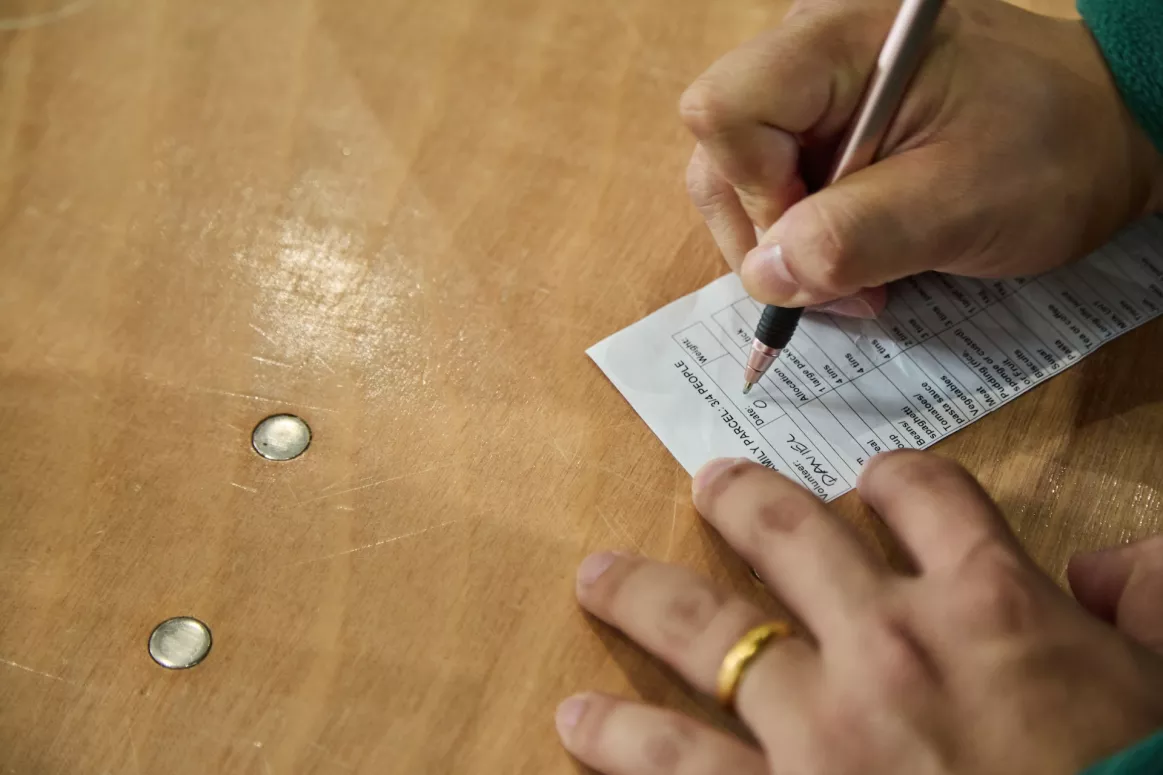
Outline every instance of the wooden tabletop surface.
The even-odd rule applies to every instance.
[[[698,568],[759,599],[745,567],[700,521],[689,500],[689,478],[582,351],[589,345],[726,271],[681,185],[692,142],[676,118],[677,95],[709,62],[781,16],[782,2],[667,0],[248,0],[0,0],[0,772],[39,775],[190,773],[575,773],[553,735],[552,712],[559,699],[584,687],[631,694],[711,717],[710,707],[619,637],[583,617],[572,600],[574,566],[591,550],[620,546]],[[1160,531],[1163,421],[1160,327],[1140,328],[936,448],[982,477],[1039,563],[1060,580],[1070,553]],[[191,614],[213,629],[214,649],[197,668],[171,672],[150,661],[146,639],[158,622]],[[268,462],[250,448],[251,428],[278,411],[301,415],[314,431],[309,450],[293,462]],[[852,494],[836,507],[883,544]],[[1067,0],[1038,8],[1069,13]]]

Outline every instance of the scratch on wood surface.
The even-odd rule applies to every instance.
[[[0,18],[0,31],[26,30],[44,26],[61,20],[81,12],[93,4],[96,0],[73,0],[73,1],[53,10],[37,14],[4,18]]]
[[[249,327],[251,328],[269,342],[277,347],[278,343],[267,333],[262,329],[250,322]]]
[[[319,492],[321,494],[326,493],[334,488],[346,483],[351,480],[351,475],[343,477],[336,481],[322,488]]]
[[[584,463],[587,465],[599,471],[616,477],[626,482],[637,489],[648,494],[673,502],[677,502],[673,493],[667,494],[637,482],[614,470],[592,463]]]
[[[230,485],[248,492],[253,493],[257,493],[257,489],[250,487],[234,482],[230,482]]]
[[[551,443],[554,448],[561,456],[566,463],[573,463],[573,458],[564,451],[559,444],[557,439],[555,437],[551,439]]]
[[[632,43],[636,45],[641,43],[643,37],[638,25],[635,22],[625,11],[620,0],[606,0],[603,4],[612,17],[616,18],[619,23],[628,34]]]
[[[320,356],[316,353],[312,353],[312,357],[314,357],[319,363],[322,366],[329,372],[334,375],[336,373],[335,369],[331,367],[331,365]]]
[[[378,486],[410,477],[420,475],[442,469],[451,467],[454,463],[446,463],[427,468],[394,476],[332,492],[325,492],[303,501],[307,503],[323,499],[330,498],[349,493]]]
[[[462,520],[450,520],[438,525],[432,526],[408,533],[381,540],[350,549],[297,562],[290,565],[298,565],[322,561],[373,549],[405,539],[413,537],[457,523]]]
[[[330,413],[336,413],[336,409],[290,401],[253,394],[248,394],[220,389],[194,386],[190,388],[194,392],[238,398],[255,401],[265,402],[305,408]]]
[[[308,742],[309,746],[321,752],[326,759],[348,771],[355,771],[355,767],[350,765],[338,758],[334,753],[315,742]]]
[[[593,428],[591,432],[608,431],[630,425],[637,425],[642,422],[638,417],[630,420],[622,421],[613,424],[600,426]]]
[[[319,490],[319,494],[328,492],[342,485],[352,481],[352,474],[349,474],[341,478]],[[373,474],[365,475],[354,481],[358,484],[361,484],[375,478],[379,473],[374,471]]]
[[[642,548],[638,542],[633,539],[630,535],[608,518],[605,515],[600,509],[596,509],[599,516],[603,521],[609,527],[611,531],[634,547],[638,552],[642,553]]]
[[[78,685],[73,682],[67,680],[62,677],[38,670],[4,658],[0,658],[0,663],[46,678],[56,681],[73,685]]]
[[[96,400],[103,400],[101,396],[92,390],[91,387],[85,384],[73,374],[61,366],[58,362],[46,355],[43,357],[46,362],[82,391],[87,393]],[[1,25],[0,30],[4,28]],[[0,20],[1,24],[3,20]]]
[[[288,363],[255,355],[250,357],[257,362],[284,368],[294,368],[293,364]]]
[[[664,560],[669,561],[672,552],[676,530],[678,501],[676,499],[673,504],[671,527],[670,528],[668,541],[666,550]]]
[[[130,725],[128,719],[123,719],[130,748],[131,756],[134,766],[134,771],[140,775],[141,771],[140,761]]]

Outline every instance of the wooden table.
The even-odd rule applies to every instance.
[[[551,731],[555,702],[582,687],[634,694],[704,715],[712,712],[652,661],[575,609],[573,568],[592,549],[621,546],[702,569],[747,595],[760,596],[741,562],[701,524],[689,501],[689,479],[582,351],[589,345],[725,271],[681,184],[691,142],[675,115],[680,90],[716,57],[781,16],[781,2],[641,0],[232,1],[0,0],[0,723],[0,772],[34,775],[128,773],[574,773]],[[938,447],[983,478],[1040,564],[1059,579],[1072,551],[1145,536],[1160,529],[1163,421],[1160,327],[1145,326]],[[166,671],[150,661],[145,642],[156,623],[183,613],[213,628],[214,650],[192,671]],[[267,462],[250,448],[251,428],[277,411],[302,415],[314,431],[310,449],[292,462]],[[837,508],[871,533],[860,503],[848,495]],[[1068,12],[1067,0],[1040,7]]]

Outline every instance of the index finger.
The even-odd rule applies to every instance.
[[[800,139],[806,136],[823,139],[840,132],[858,102],[864,77],[875,56],[877,27],[858,11],[814,6],[789,15],[785,22],[721,58],[687,89],[679,105],[683,120],[704,146],[720,173],[738,192],[744,208],[757,226],[766,231],[785,209],[804,195],[805,187],[800,175]]]

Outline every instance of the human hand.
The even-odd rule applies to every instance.
[[[758,741],[758,748],[678,713],[598,694],[579,695],[561,704],[556,721],[566,749],[605,775],[725,773],[796,775],[912,775],[1072,774],[1163,725],[1163,659],[1089,614],[1035,567],[1019,546],[993,502],[963,469],[932,454],[909,451],[877,456],[867,466],[858,484],[859,494],[897,536],[916,568],[914,575],[897,574],[865,548],[851,528],[806,490],[760,465],[743,461],[714,461],[698,472],[693,491],[696,506],[799,620],[806,633],[772,641],[749,665],[738,686],[735,707]],[[733,643],[766,618],[758,608],[684,569],[629,555],[601,554],[588,557],[579,569],[577,591],[582,606],[666,662],[697,688],[713,692],[720,664]]]
[[[867,316],[883,303],[881,284],[929,269],[977,277],[1018,276],[1048,270],[1097,248],[1122,226],[1163,203],[1163,161],[1124,106],[1096,43],[1082,22],[1039,16],[996,0],[948,3],[927,55],[884,142],[880,161],[804,199],[805,191],[816,186],[854,110],[897,5],[893,0],[799,0],[781,25],[723,57],[685,91],[680,106],[682,117],[699,141],[688,169],[688,189],[726,259],[756,301],[793,307],[810,306],[855,294]],[[860,315],[859,302],[842,311]],[[755,226],[765,231],[757,248]]]
[[[1101,551],[1079,554],[1072,558],[1067,569],[1068,580],[1076,598],[1087,610],[1136,640],[1163,653],[1163,535]]]

